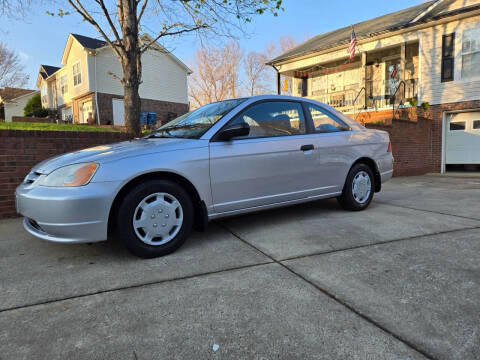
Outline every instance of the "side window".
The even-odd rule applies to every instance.
[[[441,76],[441,82],[446,82],[454,80],[454,51],[455,37],[455,33],[450,34],[442,36],[442,53]]]
[[[305,121],[301,104],[296,102],[281,102],[273,101],[271,102],[264,102],[254,105],[233,119],[230,123],[239,123],[246,122],[250,127],[250,132],[248,136],[242,137],[238,137],[235,139],[246,138],[273,137],[306,134]]]
[[[315,132],[320,133],[327,133],[345,131],[349,129],[349,126],[339,120],[333,118],[325,112],[319,107],[315,105],[311,104],[307,104],[308,111],[310,112],[313,121]]]

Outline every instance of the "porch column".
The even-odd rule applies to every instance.
[[[406,44],[405,42],[401,44],[401,48],[400,55],[401,55],[400,60],[400,80],[403,81],[405,80],[405,76],[406,54]]]
[[[281,93],[281,76],[279,71],[277,69],[277,94],[280,95]]]
[[[366,109],[367,99],[366,83],[366,79],[367,73],[366,75],[367,67],[366,65],[367,61],[367,52],[365,51],[361,53],[361,79],[360,88],[364,87],[363,103],[363,107],[365,107]]]

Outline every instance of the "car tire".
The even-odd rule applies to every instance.
[[[117,213],[116,230],[117,236],[131,253],[142,258],[152,258],[166,255],[175,251],[183,244],[190,233],[193,225],[194,211],[191,199],[185,190],[177,184],[167,180],[157,179],[159,180],[150,180],[140,184],[129,190],[127,194],[121,202]]]
[[[340,204],[344,209],[352,211],[360,211],[366,209],[369,205],[373,197],[375,186],[373,173],[371,169],[367,164],[360,163],[353,166],[348,173],[342,193],[337,199]]]

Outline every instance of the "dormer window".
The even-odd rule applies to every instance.
[[[73,65],[73,78],[74,86],[80,85],[82,81],[81,77],[81,73],[80,62],[78,62]]]

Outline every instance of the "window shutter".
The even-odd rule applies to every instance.
[[[454,53],[455,33],[451,33],[453,34],[443,35],[442,40],[442,53],[441,74],[441,82],[446,82],[454,80]]]

